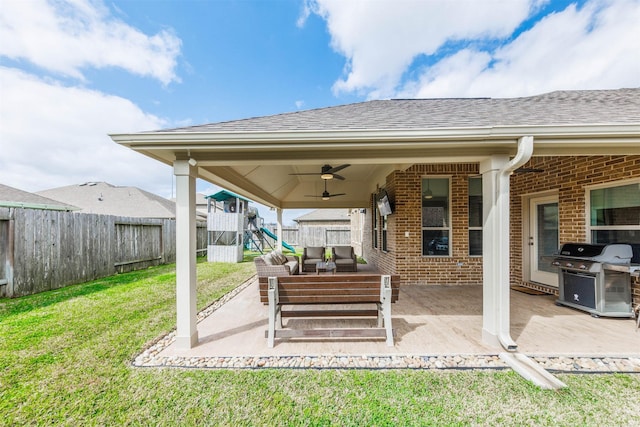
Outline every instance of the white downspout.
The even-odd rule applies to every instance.
[[[515,170],[528,162],[531,158],[533,153],[534,141],[533,136],[523,136],[518,141],[518,149],[514,158],[499,171],[498,195],[497,200],[499,205],[497,210],[502,217],[498,223],[500,228],[498,231],[502,244],[498,245],[501,252],[497,258],[500,260],[498,298],[500,307],[503,311],[498,320],[498,338],[502,346],[509,351],[517,351],[517,345],[510,335],[510,260],[510,176]]]

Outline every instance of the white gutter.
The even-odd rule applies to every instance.
[[[501,247],[503,252],[499,254],[499,259],[503,260],[501,267],[501,276],[500,285],[498,288],[498,298],[501,310],[507,310],[499,317],[498,332],[498,340],[505,349],[512,352],[517,350],[517,345],[510,335],[510,300],[509,296],[510,288],[510,265],[509,261],[510,257],[510,243],[509,239],[510,233],[510,213],[509,209],[510,199],[510,176],[515,170],[528,162],[531,158],[533,153],[534,141],[533,136],[524,136],[518,139],[518,148],[515,157],[501,169],[499,173],[498,198],[499,207],[498,212],[506,213],[505,218],[499,222],[499,230],[498,234],[503,241]]]

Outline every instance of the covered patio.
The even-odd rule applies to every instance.
[[[264,313],[252,296],[237,299],[235,309],[222,308],[215,313],[216,320],[198,322],[196,307],[195,179],[201,178],[254,201],[275,208],[278,215],[278,233],[281,237],[283,209],[301,208],[360,208],[377,217],[375,199],[382,189],[405,190],[405,197],[389,221],[395,228],[389,249],[371,244],[375,266],[384,274],[400,274],[404,293],[392,311],[398,335],[396,347],[377,350],[385,343],[312,342],[278,343],[272,354],[365,354],[522,353],[638,353],[638,338],[629,319],[596,319],[552,306],[552,297],[516,295],[509,289],[523,261],[514,259],[511,242],[513,230],[511,176],[515,171],[528,172],[525,166],[536,157],[565,158],[580,156],[640,156],[640,126],[636,89],[623,89],[615,91],[562,91],[533,97],[506,99],[441,99],[376,101],[176,129],[110,136],[118,143],[172,166],[176,178],[177,230],[177,325],[174,344],[162,351],[189,354],[251,354],[262,346]],[[423,209],[420,185],[408,178],[433,175],[435,169],[440,174],[457,175],[450,210],[467,211],[467,177],[481,177],[481,256],[472,256],[462,244],[443,257],[424,253]],[[461,266],[477,286],[436,286],[454,282]],[[425,287],[412,278],[436,270],[440,272],[433,287]],[[464,215],[446,224],[453,233],[466,233],[469,225]],[[544,308],[532,309],[524,298],[547,302]],[[325,172],[337,167],[344,180]],[[371,230],[381,237],[382,221]],[[403,264],[410,250],[412,259]],[[568,173],[559,170],[555,177]]]
[[[236,295],[201,319],[198,325],[199,345],[187,350],[178,347],[172,333],[137,357],[135,364],[142,366],[254,367],[273,366],[304,367],[304,360],[312,367],[321,367],[335,358],[336,367],[352,367],[418,368],[424,367],[453,368],[498,368],[507,366],[498,358],[501,351],[481,341],[482,286],[401,286],[399,301],[392,306],[396,346],[386,347],[384,340],[328,338],[316,339],[277,339],[275,347],[268,349],[265,334],[267,326],[267,307],[259,302],[257,280],[251,280]],[[549,369],[577,371],[615,371],[640,372],[640,334],[633,319],[609,318],[593,318],[584,312],[554,305],[555,297],[548,295],[533,295],[511,290],[511,333],[519,345],[519,351],[533,357],[551,358]],[[375,324],[373,319],[292,319],[285,321],[285,327],[337,327],[356,324],[366,326]]]

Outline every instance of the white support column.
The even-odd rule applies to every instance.
[[[277,238],[277,250],[281,252],[283,251],[283,240],[282,219],[282,209],[278,208],[276,209],[277,217],[277,228],[276,232]]]
[[[479,164],[483,182],[483,318],[482,339],[487,344],[500,347],[501,343],[500,338],[505,329],[509,332],[510,312],[509,291],[510,287],[509,270],[509,196],[508,174],[506,178],[506,187],[501,171],[509,162],[508,156],[493,156]]]
[[[176,177],[176,294],[177,316],[176,345],[178,349],[188,349],[193,347],[198,343],[196,295],[196,228],[195,215],[196,171],[195,167],[189,164],[188,160],[175,160],[174,165],[174,173]]]

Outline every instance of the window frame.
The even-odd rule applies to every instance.
[[[372,196],[372,246],[375,250],[379,248],[378,233],[378,223],[379,213],[377,207],[376,200],[376,196],[374,193]]]
[[[640,186],[640,178],[633,178],[629,179],[621,180],[598,184],[591,185],[585,187],[585,221],[586,241],[593,243],[593,232],[600,230],[610,230],[614,231],[619,230],[640,230],[640,226],[636,225],[610,225],[596,226],[592,225],[591,216],[592,211],[591,208],[591,192],[595,190],[620,187],[636,184]]]
[[[482,176],[481,175],[477,176],[469,176],[467,180],[467,219],[468,233],[468,257],[483,257],[482,248],[482,244],[483,236],[481,232],[481,254],[471,254],[471,231],[478,231],[482,232],[483,228],[483,205],[484,203],[482,191]],[[471,194],[470,190],[471,180],[479,180],[481,185],[481,190],[480,194],[481,200],[480,204],[481,226],[471,226],[470,222],[471,216],[470,214],[471,210]]]
[[[421,252],[423,257],[427,257],[431,258],[438,257],[442,258],[443,257],[451,258],[452,256],[453,235],[452,220],[452,193],[453,177],[450,175],[426,175],[421,177],[420,206],[421,206],[420,219]],[[446,226],[440,227],[424,227],[423,194],[424,179],[432,179],[447,180],[447,209]],[[424,251],[425,247],[424,234],[425,231],[438,231],[436,230],[447,231],[447,254],[429,254]]]
[[[382,216],[381,214],[381,249],[384,253],[388,252],[388,234],[387,230],[388,224],[388,216]]]

